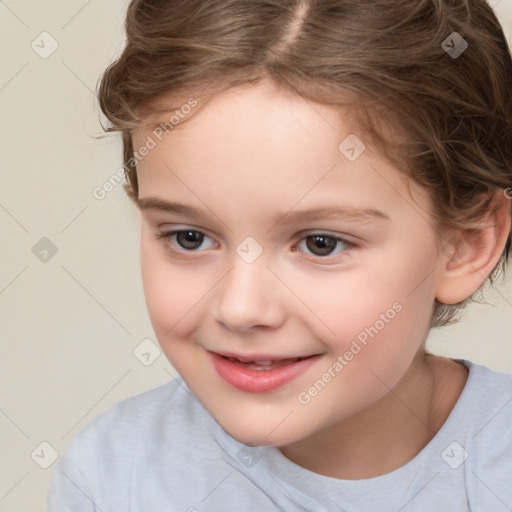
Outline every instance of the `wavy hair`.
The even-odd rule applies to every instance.
[[[189,98],[198,98],[199,106],[189,115],[178,118],[183,123],[207,104],[213,95],[236,86],[269,79],[281,90],[323,104],[345,107],[357,124],[360,136],[374,145],[388,161],[431,193],[435,224],[462,229],[482,229],[482,220],[492,209],[496,190],[512,192],[512,60],[509,45],[494,11],[485,0],[132,0],[128,6],[125,25],[127,40],[123,52],[101,75],[97,89],[100,108],[110,123],[104,130],[122,132],[124,169],[128,183],[124,187],[131,199],[139,195],[132,132],[155,112],[182,112]],[[447,305],[435,301],[432,326],[451,324],[474,295],[459,304]],[[510,258],[511,238],[509,234],[504,253],[489,278],[492,283]]]

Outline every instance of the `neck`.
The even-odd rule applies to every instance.
[[[451,412],[463,389],[467,378],[467,370],[462,366],[450,360],[428,355],[423,351],[418,353],[406,373],[394,388],[371,406],[351,417],[303,439],[280,448],[283,454],[297,464],[319,474],[342,479],[359,479],[376,477],[390,472],[405,464],[420,452],[438,432]]]

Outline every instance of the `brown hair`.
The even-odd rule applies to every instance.
[[[187,98],[205,100],[193,113],[197,113],[214,94],[238,85],[251,84],[268,77],[284,92],[297,94],[309,100],[350,109],[363,140],[371,142],[396,167],[431,192],[435,223],[462,229],[482,229],[482,217],[491,210],[496,191],[512,188],[512,60],[507,40],[492,8],[483,0],[131,0],[126,19],[127,44],[118,59],[108,67],[99,81],[98,96],[101,109],[111,124],[105,131],[122,131],[125,174],[130,183],[124,187],[133,200],[139,193],[131,132],[156,112],[186,113]],[[447,325],[471,298],[453,306],[435,303],[432,326]],[[510,257],[511,235],[501,259],[490,277],[491,283]],[[393,139],[384,126],[393,126]]]

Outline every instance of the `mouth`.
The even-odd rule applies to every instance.
[[[259,371],[268,371],[287,366],[314,356],[295,357],[285,358],[274,358],[270,357],[246,360],[245,361],[236,357],[220,356],[226,358],[231,362],[243,368]]]
[[[320,358],[321,354],[298,356],[256,355],[246,356],[228,353],[220,353],[208,351],[218,375],[232,386],[240,390],[251,392],[270,392],[285,385],[306,371]]]

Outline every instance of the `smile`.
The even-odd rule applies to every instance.
[[[220,377],[233,387],[243,391],[257,393],[270,392],[285,385],[306,371],[316,362],[320,355],[293,357],[284,357],[256,356],[252,358],[208,351],[210,357],[216,370]]]

